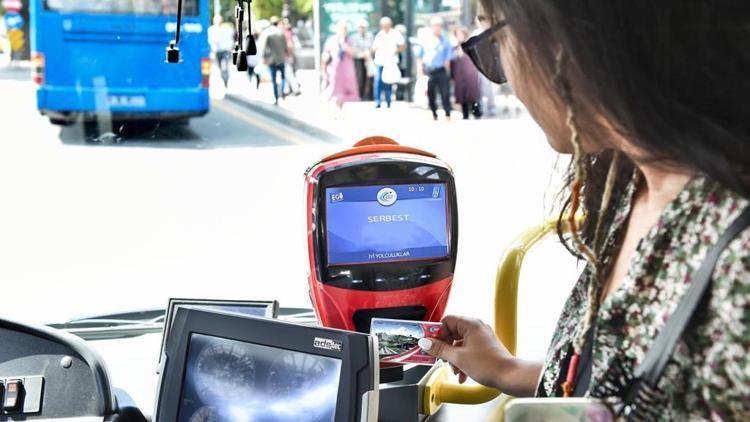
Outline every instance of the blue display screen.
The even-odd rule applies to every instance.
[[[326,213],[328,265],[364,264],[369,263],[436,259],[449,256],[446,193],[446,185],[442,183],[421,184],[326,188]]]

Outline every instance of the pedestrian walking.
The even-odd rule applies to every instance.
[[[454,47],[453,54],[454,58],[451,62],[451,75],[454,85],[454,94],[455,102],[461,106],[463,119],[468,119],[470,114],[473,114],[476,118],[480,118],[482,114],[479,102],[480,98],[480,86],[479,73],[472,61],[463,51],[460,46],[461,43],[465,42],[468,36],[468,30],[464,27],[460,27],[456,29],[455,35],[458,45]]]
[[[391,107],[392,84],[383,82],[383,72],[386,67],[395,67],[398,72],[399,55],[406,47],[405,40],[401,33],[393,29],[392,20],[386,16],[380,19],[380,30],[375,37],[371,49],[374,55],[373,61],[376,67],[374,78],[374,96],[377,109],[381,107],[382,97],[384,93],[387,106]]]
[[[225,87],[228,85],[229,73],[229,65],[231,53],[235,43],[235,30],[229,25],[225,25],[221,16],[217,15],[213,17],[213,24],[208,30],[208,34],[209,44],[217,65],[220,70],[222,79]]]
[[[441,104],[445,112],[446,119],[450,119],[451,110],[450,93],[450,81],[449,70],[450,62],[453,56],[453,48],[448,37],[444,34],[443,27],[443,20],[439,17],[435,17],[430,21],[432,31],[430,35],[424,39],[418,55],[418,66],[421,67],[422,71],[428,78],[428,98],[429,106],[435,120],[438,118],[437,109],[437,96],[440,95],[441,99]]]
[[[329,98],[334,101],[338,109],[342,110],[344,102],[359,101],[358,87],[355,73],[354,62],[354,58],[356,51],[351,42],[348,36],[348,28],[345,21],[340,21],[336,27],[336,33],[328,38],[324,46],[322,58],[322,63],[326,64],[324,72]]]
[[[374,73],[371,69],[372,65],[370,53],[373,42],[373,38],[368,29],[368,24],[365,19],[361,19],[358,23],[357,31],[351,36],[352,44],[355,49],[355,54],[354,63],[358,86],[359,95],[361,99],[367,99],[371,97],[370,90],[371,79]]]
[[[269,68],[274,95],[274,104],[278,105],[278,99],[284,95],[285,85],[285,66],[289,51],[285,34],[279,26],[279,18],[275,16],[270,18],[270,25],[262,32],[263,56],[263,61]]]

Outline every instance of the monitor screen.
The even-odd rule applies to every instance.
[[[214,304],[208,305],[194,305],[194,307],[212,310],[217,310],[225,312],[239,313],[239,314],[263,317],[268,316],[268,311],[269,305],[265,304],[254,304],[250,305],[236,304],[222,304],[220,305]]]
[[[438,259],[449,256],[446,183],[423,183],[418,184],[388,185],[326,188],[326,213],[328,265],[339,265]]]
[[[341,369],[341,360],[335,358],[265,346],[251,343],[194,333],[189,338],[188,352],[178,414],[179,422],[200,421],[246,421],[269,422],[293,421],[334,422]]]

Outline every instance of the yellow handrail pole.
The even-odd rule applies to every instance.
[[[495,282],[495,293],[494,326],[496,335],[512,354],[516,355],[517,341],[517,322],[518,288],[520,273],[525,255],[537,242],[557,228],[557,220],[549,220],[543,224],[529,229],[516,239],[507,249],[498,266]]]

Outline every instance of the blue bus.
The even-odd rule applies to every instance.
[[[85,121],[108,119],[115,121],[142,120],[183,120],[208,113],[209,108],[208,84],[211,66],[207,33],[209,19],[208,0],[184,0],[180,43],[182,61],[178,66],[165,63],[165,51],[176,30],[176,0],[31,0],[31,38],[33,78],[38,87],[37,96],[38,110],[56,124],[68,124],[81,117]]]

